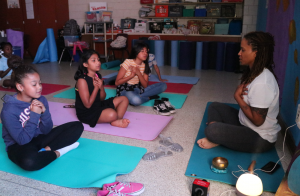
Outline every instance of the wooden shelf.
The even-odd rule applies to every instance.
[[[140,17],[143,18],[147,19],[151,18],[155,18],[153,19],[158,18],[156,19],[163,18],[171,18],[178,19],[176,18],[181,19],[220,19],[218,18],[227,19],[242,19],[242,17],[158,17],[152,16],[154,17],[150,16],[147,16],[149,17]]]
[[[245,2],[194,2],[196,3],[190,2],[184,2],[180,3],[164,3],[148,4],[140,4],[143,5],[196,5],[211,4],[242,4]]]

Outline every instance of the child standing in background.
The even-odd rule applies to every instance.
[[[76,73],[75,74],[74,78],[77,82],[75,86],[76,92],[76,103],[75,101],[76,114],[79,120],[84,123],[88,124],[92,127],[95,127],[97,123],[109,123],[113,126],[119,127],[126,128],[130,122],[128,119],[122,119],[127,109],[128,105],[128,100],[125,96],[117,97],[112,97],[105,100],[106,96],[102,79],[102,76],[98,72],[101,66],[99,54],[94,50],[89,50],[84,51],[81,58],[81,62]]]
[[[154,54],[149,53],[149,58],[148,62],[151,72],[149,74],[149,78],[151,75],[152,70],[153,66],[155,70],[156,71],[159,81],[164,82],[169,81],[165,79],[160,78],[162,77],[161,76],[159,68],[156,61],[155,56]]]
[[[83,125],[79,122],[70,122],[53,128],[53,124],[49,110],[48,102],[44,96],[41,96],[42,86],[39,74],[33,67],[27,65],[23,65],[15,69],[15,81],[17,93],[14,95],[6,95],[1,99],[4,101],[3,108],[1,112],[2,128],[2,136],[6,145],[6,149],[9,159],[24,170],[32,171],[39,170],[46,166],[59,157],[71,150],[77,148],[79,144],[77,141],[80,137],[83,131]],[[21,65],[22,61],[18,62]]]
[[[12,85],[10,84],[12,83],[11,80],[12,69],[9,67],[8,66],[7,61],[12,55],[12,46],[10,42],[3,42],[2,41],[0,50],[1,49],[3,53],[0,52],[0,85],[6,88],[11,88]]]

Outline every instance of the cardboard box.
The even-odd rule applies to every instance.
[[[107,3],[105,2],[91,2],[89,3],[90,7],[90,11],[106,11],[107,9]]]

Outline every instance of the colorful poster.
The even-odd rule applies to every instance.
[[[20,5],[19,0],[7,0],[8,9],[9,8],[20,8]]]

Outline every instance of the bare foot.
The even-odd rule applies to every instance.
[[[128,119],[119,119],[114,121],[110,124],[113,126],[124,128],[126,128],[130,122]]]
[[[206,138],[201,138],[203,139],[199,139],[197,142],[199,146],[200,147],[204,149],[209,149],[217,146],[220,144],[216,144],[211,142]]]

